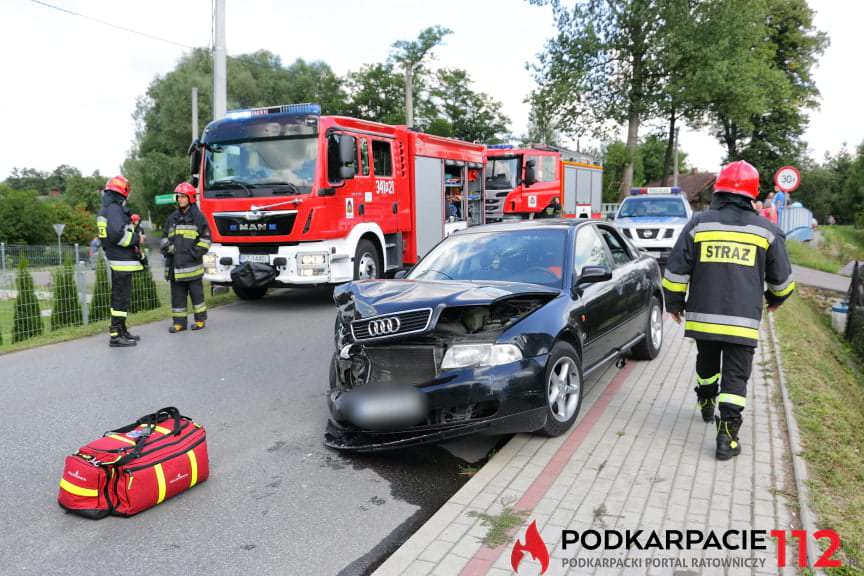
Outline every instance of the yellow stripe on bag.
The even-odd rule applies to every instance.
[[[74,495],[85,497],[98,497],[98,490],[85,488],[76,485],[69,482],[62,478],[60,479],[60,488]]]
[[[135,441],[129,439],[119,435],[113,434],[112,434],[107,437],[117,440],[121,441],[134,446],[136,444]]]
[[[163,470],[161,464],[157,464],[154,468],[157,480],[158,488],[158,495],[156,504],[158,505],[164,501],[166,493],[166,484]]]
[[[163,434],[163,435],[167,435],[171,433],[171,432],[172,431],[167,428],[158,425],[154,427],[155,430]],[[148,426],[147,424],[143,424],[138,427],[144,428]]]
[[[197,459],[194,453],[194,449],[187,452],[190,463],[191,468],[190,483],[190,488],[196,485],[198,476],[198,470]]]

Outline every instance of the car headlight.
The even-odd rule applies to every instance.
[[[462,344],[451,346],[447,351],[442,362],[441,369],[451,369],[475,366],[495,366],[521,360],[523,356],[521,351],[517,346],[510,344]]]
[[[211,252],[207,252],[203,257],[203,263],[206,273],[211,274],[215,274],[217,265],[218,258],[216,254]]]

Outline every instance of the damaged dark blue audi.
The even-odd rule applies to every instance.
[[[660,270],[655,260],[629,243],[613,226],[594,221],[544,219],[479,226],[452,234],[435,247],[401,279],[353,281],[336,288],[335,350],[330,367],[329,420],[324,443],[332,448],[350,451],[383,450],[443,441],[468,434],[534,432],[552,437],[567,432],[579,414],[586,375],[628,354],[647,361],[658,356],[663,340],[663,301]]]

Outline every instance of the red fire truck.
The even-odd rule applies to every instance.
[[[336,283],[357,279],[382,277],[389,271],[412,264],[452,230],[483,223],[484,146],[418,133],[404,126],[392,126],[345,117],[321,115],[317,104],[299,104],[233,111],[207,126],[200,142],[196,140],[190,148],[193,177],[197,179],[201,208],[210,226],[214,245],[205,257],[205,278],[217,285],[232,285],[231,270],[246,261],[270,265],[278,274],[266,286],[233,287],[241,298],[258,299],[271,287]]]
[[[599,218],[602,198],[602,167],[581,154],[550,146],[534,145],[524,148],[516,148],[511,145],[489,145],[487,149],[486,196],[485,206],[487,222],[509,218],[531,218],[550,209],[555,213],[566,217]]]

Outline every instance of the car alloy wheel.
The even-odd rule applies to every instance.
[[[650,324],[650,335],[653,345],[656,350],[660,350],[662,345],[663,333],[663,323],[662,312],[659,303],[652,301]]]
[[[561,357],[555,364],[550,373],[547,385],[547,398],[553,418],[560,422],[567,422],[572,418],[579,405],[581,384],[579,372],[573,360],[567,357]]]

